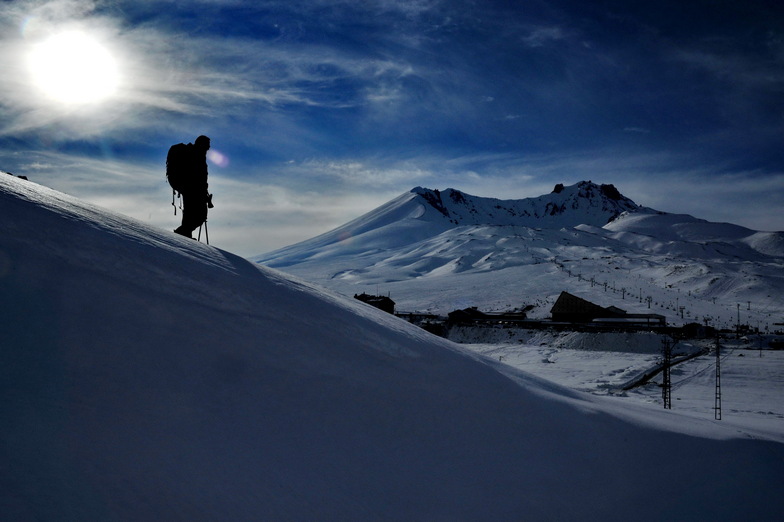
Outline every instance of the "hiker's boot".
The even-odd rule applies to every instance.
[[[179,227],[173,231],[178,234],[188,238],[193,239],[191,233],[187,231],[182,229],[182,227]]]

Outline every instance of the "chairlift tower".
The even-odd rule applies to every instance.
[[[720,364],[720,346],[719,339],[717,336],[716,341],[716,346],[715,350],[716,354],[716,377],[715,381],[716,383],[715,394],[714,413],[715,411],[714,418],[717,420],[721,420],[722,417],[721,412],[721,387]]]
[[[665,338],[663,341],[662,354],[663,355],[662,362],[663,369],[662,372],[663,377],[662,386],[662,391],[663,405],[664,409],[671,409],[671,372],[672,348],[669,339]]]

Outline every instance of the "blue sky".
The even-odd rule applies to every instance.
[[[597,1],[281,0],[245,2],[232,0],[148,1],[0,1],[0,90],[0,168],[168,229],[177,225],[162,171],[167,146],[207,133],[213,140],[210,181],[216,204],[209,221],[211,243],[243,255],[259,254],[325,232],[416,186],[459,189],[472,194],[507,199],[540,196],[557,184],[586,180],[611,184],[641,205],[764,230],[784,230],[784,8],[778,1],[665,0],[658,2]],[[78,33],[97,45],[111,62],[95,72],[89,68],[102,60],[86,51],[71,52],[49,64],[69,66],[42,80],[31,57],[45,55],[43,44],[64,33]],[[91,79],[67,99],[56,91],[75,70]],[[75,56],[85,57],[86,65],[69,61]],[[89,90],[110,82],[107,92]]]

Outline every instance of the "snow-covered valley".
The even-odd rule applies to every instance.
[[[625,403],[643,404],[655,409],[663,408],[661,372],[657,373],[643,384],[644,376],[661,365],[663,336],[652,334],[583,334],[574,332],[557,334],[531,332],[525,341],[487,344],[463,344],[467,349],[572,389],[616,399]],[[723,339],[720,344],[720,400],[718,405],[722,423],[736,426],[740,429],[753,427],[768,432],[784,432],[784,351],[775,351],[748,341]],[[715,341],[702,340],[677,343],[674,347],[675,354],[705,353],[672,367],[671,398],[672,411],[703,419],[716,419],[716,370]]]

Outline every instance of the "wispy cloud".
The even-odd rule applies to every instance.
[[[257,111],[274,110],[294,106],[340,109],[380,102],[391,97],[389,82],[412,73],[410,63],[359,55],[324,46],[299,42],[272,42],[240,36],[221,35],[195,36],[150,24],[124,28],[121,20],[97,13],[97,2],[64,0],[46,3],[37,7],[35,1],[9,7],[7,2],[0,7],[2,19],[28,26],[26,31],[6,33],[2,38],[6,51],[0,56],[6,73],[1,80],[3,89],[11,95],[2,102],[6,116],[3,132],[9,134],[30,131],[56,124],[90,135],[111,131],[118,127],[135,127],[140,120],[148,125],[151,114],[161,111],[174,115],[226,118],[230,116],[247,114],[249,109]],[[97,110],[76,110],[72,108],[40,106],[40,100],[32,97],[24,62],[25,50],[41,35],[49,34],[66,24],[76,24],[65,13],[74,13],[87,18],[77,24],[85,30],[100,34],[114,52],[120,66],[123,82],[119,96]],[[378,8],[389,9],[396,7],[412,13],[426,7],[420,3],[401,4],[381,2]]]
[[[196,0],[192,2],[107,0],[20,0],[0,3],[0,167],[166,228],[173,228],[169,193],[163,177],[163,160],[169,144],[207,133],[228,163],[211,166],[211,184],[216,194],[215,237],[231,238],[232,249],[252,254],[308,237],[342,223],[418,185],[441,189],[450,187],[487,197],[522,198],[548,193],[555,184],[584,180],[613,184],[641,204],[759,228],[784,228],[776,213],[763,210],[781,204],[781,122],[778,104],[783,88],[784,39],[772,31],[727,22],[716,29],[701,19],[681,25],[642,4],[619,5],[612,14],[580,2],[489,2],[426,0]],[[63,28],[81,29],[99,40],[115,57],[121,76],[119,92],[107,103],[76,107],[47,103],[32,86],[24,58],[34,43]],[[710,18],[728,17],[744,6],[717,5]],[[718,179],[742,196],[735,198],[713,181]]]
[[[663,211],[688,214],[711,221],[738,224],[755,230],[770,231],[784,231],[784,220],[776,210],[784,206],[784,172],[774,173],[746,172],[724,172],[702,168],[689,170],[651,170],[649,175],[628,180],[623,186],[646,205]]]
[[[521,38],[523,43],[527,46],[536,48],[538,47],[542,47],[552,42],[563,40],[566,36],[564,29],[558,26],[548,26],[546,27],[537,27],[529,31],[526,35]]]

